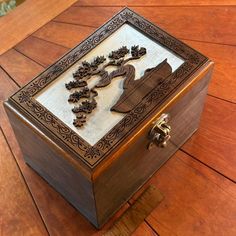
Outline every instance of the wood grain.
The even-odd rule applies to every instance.
[[[79,6],[77,7],[86,6],[172,6],[172,5],[177,6],[181,6],[185,5],[190,6],[202,5],[200,6],[211,5],[227,5],[227,6],[231,5],[235,6],[235,0],[177,0],[179,1],[173,0],[158,0],[160,1],[152,0],[119,0],[121,1],[112,0],[106,1],[108,0],[101,0],[97,1],[91,0],[80,0],[73,4],[73,6]]]
[[[210,7],[136,7],[132,7],[132,9],[158,26],[172,34],[178,38],[225,44],[236,45],[236,31],[234,31],[236,20],[236,8],[232,7],[222,7],[212,6]],[[92,26],[94,27],[98,27],[106,21],[113,15],[121,9],[121,7],[71,7],[55,18],[54,20],[68,23]],[[95,16],[97,17],[91,17],[91,15]]]
[[[199,160],[215,169],[232,180],[236,181],[236,174],[235,170],[236,162],[235,156],[236,158],[236,128],[235,124],[236,118],[236,104],[228,103],[219,99],[208,96],[202,117],[199,130],[198,131],[183,147],[183,151],[184,150],[192,155]]]
[[[104,235],[105,236],[128,236],[132,234],[135,230],[144,220],[152,211],[163,200],[163,196],[158,189],[157,189],[153,186],[149,186],[139,197],[129,209],[117,220],[114,224]]]
[[[162,235],[223,235],[232,236],[236,234],[235,215],[236,217],[236,200],[235,196],[236,186],[232,182],[227,180],[222,176],[213,171],[190,158],[189,156],[179,151],[161,168],[151,180],[150,183],[155,185],[164,194],[165,198],[147,219],[148,223]],[[228,183],[234,192],[234,195],[227,190]]]
[[[138,145],[126,152],[124,158],[119,157],[119,162],[123,166],[120,171],[118,178],[113,179],[110,183],[111,177],[119,167],[116,163],[113,168],[109,168],[109,174],[103,178],[101,187],[94,185],[94,193],[92,193],[91,183],[77,170],[74,168],[63,158],[64,154],[60,151],[55,151],[53,146],[57,149],[54,145],[51,145],[46,141],[40,138],[39,132],[34,133],[35,127],[28,125],[27,127],[22,124],[28,121],[21,122],[10,112],[8,113],[17,138],[19,142],[26,161],[31,166],[53,186],[58,191],[64,196],[78,209],[97,226],[101,226],[120,206],[146,179],[169,157],[170,152],[174,152],[179,145],[183,143],[195,130],[198,124],[198,119],[202,109],[202,103],[206,94],[206,85],[209,79],[209,72],[200,83],[193,88],[187,97],[183,98],[169,111],[172,117],[175,117],[172,122],[174,132],[172,136],[174,145],[169,151],[164,151],[163,156],[157,159],[155,152],[148,152],[148,160],[141,154],[147,153],[147,148],[148,140],[145,138],[148,136],[149,128],[145,130],[145,135],[138,141]],[[121,186],[120,181],[125,182],[127,178],[130,180],[128,193],[126,185]],[[105,182],[108,190],[114,193],[103,193],[103,186]],[[102,203],[113,202],[115,204],[108,207]],[[139,153],[139,157],[135,154],[137,151],[137,146],[141,148]],[[141,173],[140,168],[146,165],[145,172]],[[114,188],[120,189],[116,197],[112,194],[116,194]],[[126,164],[128,155],[130,159],[131,164]],[[98,206],[95,212],[94,197]],[[170,66],[167,67],[170,74]],[[204,75],[200,73],[199,78]],[[177,115],[176,110],[181,114]],[[159,165],[154,165],[156,161]],[[191,99],[192,103],[187,102]],[[122,181],[125,175],[127,177]],[[133,172],[133,176],[129,175]],[[180,130],[183,132],[178,132]],[[98,194],[100,198],[98,199]]]
[[[15,49],[28,57],[32,59],[41,65],[45,67],[47,67],[54,63],[56,60],[68,51],[68,50],[69,49],[62,46],[54,44],[56,43],[51,43],[47,41],[31,36],[30,36],[15,46]]]
[[[158,236],[158,235],[151,227],[146,224],[146,222],[144,222],[133,232],[132,236]]]
[[[0,51],[0,55],[9,49],[39,28],[60,13],[65,9],[75,2],[75,0],[69,0],[65,1],[61,0],[52,0],[48,1],[44,0],[32,0],[30,1],[26,1],[21,4],[15,9],[7,15],[0,18],[0,25],[1,31],[0,44],[1,46]]]
[[[10,78],[2,68],[0,66],[0,87],[1,85],[0,101],[4,101],[12,94],[18,89],[18,87]]]
[[[209,89],[208,93],[212,95],[226,100],[231,102],[236,103],[236,85],[234,77],[236,73],[236,66],[235,62],[236,58],[236,46],[222,45],[200,42],[196,42],[188,40],[184,40],[184,42],[201,52],[215,62],[214,71],[212,79],[210,83]]]
[[[43,27],[33,34],[35,36],[39,38],[46,39],[51,42],[59,44],[65,47],[71,48],[75,46],[88,36],[93,32],[95,31],[95,29],[90,27],[79,26],[75,25],[70,25],[62,23],[53,22],[51,21]]]
[[[19,170],[11,153],[9,149],[6,141],[3,135],[2,130],[0,130],[0,164],[1,168],[0,175],[0,184],[1,188],[0,201],[1,217],[0,221],[1,233],[2,236],[12,235],[47,235],[46,229],[38,212],[30,195]]]
[[[0,64],[9,74],[18,84],[23,85],[25,84],[32,79],[41,72],[42,72],[43,68],[43,67],[26,57],[20,53],[13,49],[12,49],[0,56]]]

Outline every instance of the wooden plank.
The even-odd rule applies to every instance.
[[[140,6],[140,5],[145,7],[146,6],[173,6],[171,5],[178,6],[184,6],[182,5],[188,6],[192,6],[199,5],[203,6],[208,5],[230,5],[234,6],[235,4],[235,0],[177,0],[179,1],[173,0],[158,0],[160,1],[152,0],[119,0],[121,1],[112,0],[106,1],[108,0],[101,0],[97,1],[91,0],[80,0],[73,4],[73,6],[79,6],[77,7],[86,6]]]
[[[95,29],[90,27],[86,27],[74,25],[70,25],[66,24],[53,22],[51,21],[43,27],[33,34],[35,36],[39,38],[46,39],[51,42],[53,42],[61,45],[65,47],[71,48],[75,46],[93,32],[95,31]]]
[[[236,18],[236,8],[232,7],[222,7],[213,6],[209,7],[132,7],[132,9],[160,27],[178,38],[225,44],[236,45],[236,31],[232,30],[235,26]],[[71,7],[55,18],[54,20],[68,23],[98,27],[110,18],[114,14],[122,8],[120,7]]]
[[[236,199],[236,187],[235,183],[230,180],[226,178],[221,174],[216,172],[200,162],[199,161],[192,158],[181,150],[179,152],[181,153],[180,158],[182,162],[186,165],[187,165],[187,168],[190,168],[195,170],[205,177],[205,178],[225,192],[233,198]]]
[[[12,49],[0,56],[0,64],[10,75],[18,84],[23,85],[25,84],[32,79],[37,75],[43,70],[43,67],[26,57],[20,53],[13,49]]]
[[[96,28],[100,27],[100,26],[111,18],[123,8],[124,7],[115,7],[111,6],[112,7],[71,7],[53,19],[53,21],[57,21],[67,23],[81,25],[85,25]]]
[[[105,236],[128,236],[132,234],[149,214],[150,214],[153,209],[157,207],[158,204],[163,200],[163,196],[158,189],[157,189],[153,186],[149,186],[134,203],[114,224],[104,235]]]
[[[236,104],[229,103],[218,99],[213,97],[208,96],[201,121],[199,129],[189,141],[183,146],[183,150],[189,153],[204,163],[215,169],[232,180],[236,181],[236,174],[235,170],[236,162],[235,156],[236,158],[236,128],[235,124],[236,118]]]
[[[0,164],[1,168],[0,175],[0,184],[1,188],[0,201],[1,217],[0,221],[1,233],[2,236],[12,235],[47,235],[46,229],[30,195],[19,170],[9,149],[5,139],[1,130],[0,131]]]
[[[151,227],[147,227],[149,226],[145,223],[147,222],[143,222],[132,234],[132,236],[158,236],[158,235]]]
[[[18,87],[9,77],[1,67],[0,68],[0,82],[1,88],[0,97],[0,101],[5,101],[8,97],[9,96],[15,92],[18,88]]]
[[[184,42],[201,52],[215,62],[214,73],[210,84],[208,93],[214,96],[236,103],[236,85],[234,77],[236,73],[236,66],[235,62],[236,56],[236,46],[222,45],[214,44],[201,42],[197,42],[186,40]]]
[[[60,13],[65,9],[75,2],[75,0],[66,0],[68,1],[60,0],[49,0],[51,1],[43,0],[33,0],[29,1],[26,1],[21,4],[15,9],[7,15],[0,18],[0,25],[1,31],[0,44],[1,46],[0,51],[0,55],[6,51],[22,40],[29,35]]]
[[[44,40],[31,36],[30,36],[15,46],[15,49],[45,67],[47,67],[54,63],[56,60],[68,51],[68,48],[48,42]]]
[[[156,186],[164,194],[165,198],[152,213],[147,219],[148,223],[162,235],[221,235],[234,236],[236,233],[235,216],[236,218],[236,200],[235,196],[236,190],[236,185],[222,176],[202,165],[185,154],[179,151],[166,163],[154,176],[149,183]],[[234,194],[230,193],[227,188],[228,184],[233,190]]]

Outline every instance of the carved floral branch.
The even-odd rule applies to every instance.
[[[82,88],[78,91],[71,93],[68,99],[69,102],[76,103],[80,102],[78,106],[76,106],[71,110],[76,114],[76,118],[73,123],[77,127],[83,126],[86,121],[86,115],[92,112],[96,108],[97,104],[95,98],[97,95],[95,88],[88,89],[87,82],[92,76],[97,75],[101,77],[101,78],[95,87],[98,88],[107,86],[111,81],[114,78],[118,76],[123,75],[127,72],[127,66],[124,65],[131,60],[136,60],[140,58],[146,54],[146,49],[142,47],[136,46],[131,46],[131,56],[126,59],[123,58],[130,53],[130,50],[125,46],[123,46],[117,50],[111,52],[108,57],[109,61],[104,64],[107,59],[103,56],[99,56],[94,59],[91,63],[84,61],[82,63],[73,75],[74,80],[64,85],[69,90],[73,89]],[[105,69],[110,66],[115,66],[120,69],[115,70],[110,73]],[[133,75],[135,70],[132,70]]]

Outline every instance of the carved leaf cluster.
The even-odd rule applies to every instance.
[[[94,100],[96,99],[92,99],[92,101],[86,100],[81,103],[78,107],[75,107],[71,110],[75,113],[79,113],[84,112],[82,113],[87,113],[87,114],[92,112],[92,110],[96,108],[97,104],[98,103]]]
[[[132,46],[131,49],[131,55],[134,57],[140,57],[146,54],[146,49],[143,47],[139,48],[138,44],[137,46]]]
[[[74,119],[73,124],[75,127],[82,127],[85,122],[86,122],[86,116],[82,114],[81,114],[77,116],[76,115],[76,119]]]
[[[75,88],[81,88],[81,91],[75,91],[71,93],[68,99],[69,102],[76,103],[80,102],[81,99],[87,98],[87,100],[83,101],[77,106],[76,106],[71,110],[77,115],[73,123],[77,127],[82,127],[86,121],[86,115],[89,114],[96,108],[97,104],[96,100],[94,99],[97,95],[95,88],[104,87],[111,83],[111,80],[116,77],[122,75],[127,72],[124,69],[124,64],[128,62],[129,60],[138,59],[147,53],[145,47],[133,46],[131,47],[131,56],[124,60],[125,56],[130,53],[130,50],[125,46],[123,46],[118,49],[113,51],[108,55],[109,60],[105,65],[106,58],[103,56],[98,56],[94,58],[92,62],[83,61],[82,63],[73,75],[75,81],[71,81],[65,85],[68,90]],[[91,78],[94,75],[100,75],[100,81],[91,90],[87,86],[87,80]],[[109,73],[104,69],[109,66],[116,66],[120,68]]]
[[[96,91],[92,89],[90,91],[86,86],[84,89],[78,92],[73,92],[75,93],[71,94],[69,99],[68,100],[68,101],[77,102],[82,98],[90,98],[88,99],[83,101],[78,105],[80,106],[75,106],[72,110],[72,112],[78,114],[74,120],[73,122],[74,126],[78,127],[82,127],[86,121],[86,115],[84,114],[89,114],[96,108],[97,104],[96,100],[93,98],[97,96],[97,92]]]
[[[78,91],[73,92],[75,93],[70,94],[68,101],[71,102],[76,103],[74,102],[78,102],[81,98],[88,98],[90,97],[90,93],[91,93],[89,89],[86,87],[83,88],[83,89],[78,92]]]
[[[122,58],[127,54],[129,53],[129,49],[125,46],[123,46],[117,50],[111,52],[108,57],[111,59],[115,59],[116,60]]]
[[[104,56],[98,56],[90,63],[86,61],[83,61],[82,64],[73,75],[74,78],[78,80],[88,76],[91,76],[96,69],[97,69],[99,65],[103,63],[106,59]]]
[[[75,80],[77,81],[71,81],[65,85],[68,90],[71,90],[73,88],[83,87],[87,85],[87,82],[85,81],[79,80]]]

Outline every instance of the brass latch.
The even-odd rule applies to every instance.
[[[165,113],[161,115],[154,124],[154,125],[149,134],[150,144],[149,142],[148,147],[149,151],[156,143],[156,146],[160,147],[164,147],[167,145],[167,141],[169,140],[171,136],[170,135],[171,127],[166,123],[168,122],[170,118],[169,114],[165,114]]]

